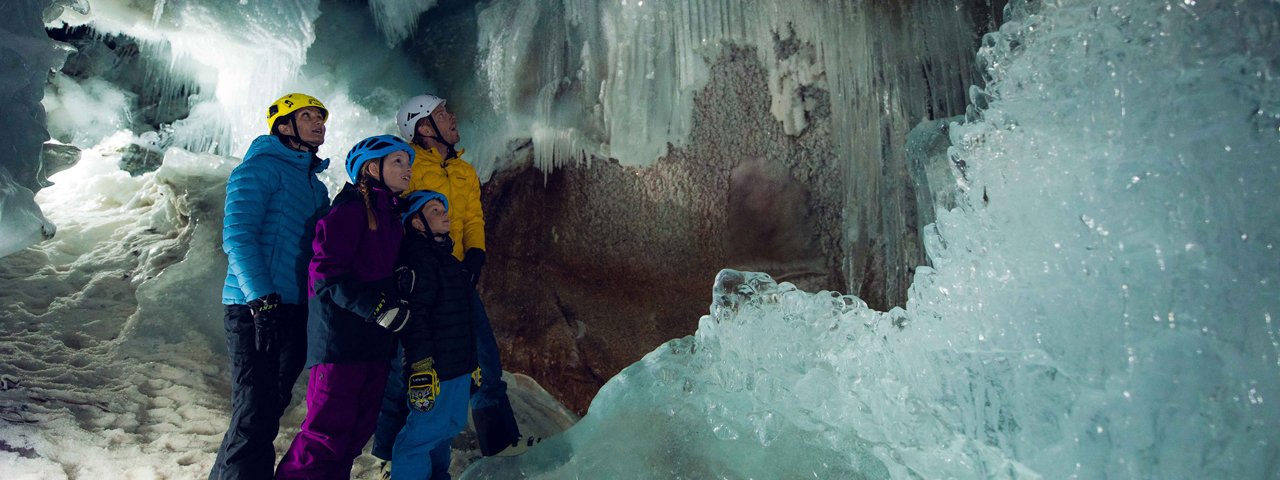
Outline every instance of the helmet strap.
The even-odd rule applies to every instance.
[[[414,217],[422,223],[424,230],[428,237],[431,237],[433,234],[430,229],[429,223],[423,214],[420,209],[414,213]]]
[[[420,221],[424,229],[420,233],[434,242],[442,243],[449,238],[449,233],[436,233],[431,229],[430,224],[420,208],[413,213],[413,217]],[[412,226],[412,222],[410,222],[410,226]]]
[[[442,162],[446,162],[450,159],[456,156],[457,153],[454,144],[446,141],[443,137],[441,132],[432,115],[428,114],[427,119],[435,133],[430,137],[446,147],[447,151],[442,160]]]
[[[280,133],[280,136],[306,148],[310,153],[316,153],[319,146],[305,141],[300,137],[296,123],[296,118],[293,114],[297,112],[293,112],[289,114],[289,125],[294,134],[288,135]]]
[[[370,186],[386,190],[390,190],[386,185],[380,178],[376,179],[369,176],[362,177],[367,181]]]
[[[362,163],[357,173],[357,178],[364,179],[372,186],[390,190],[385,181],[384,169],[385,165],[385,156],[379,159],[377,164],[379,168],[379,172],[376,179],[367,170],[369,163],[367,162]]]

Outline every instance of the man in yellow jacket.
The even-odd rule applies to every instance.
[[[475,169],[460,156],[463,152],[455,150],[454,146],[460,139],[454,114],[446,109],[444,100],[430,95],[415,97],[405,104],[398,116],[402,134],[411,144],[416,153],[415,160],[422,163],[413,169],[409,191],[430,190],[444,194],[449,202],[450,218],[454,225],[451,235],[454,245],[454,256],[464,263],[472,274],[473,284],[478,280],[479,270],[484,264],[485,237],[483,212],[480,199],[480,186]]]
[[[454,227],[450,232],[453,243],[453,255],[460,260],[476,285],[485,260],[485,239],[483,211],[480,199],[480,185],[474,168],[461,157],[463,152],[454,147],[460,139],[454,114],[445,108],[445,100],[432,95],[420,95],[405,102],[396,117],[402,136],[408,140],[416,154],[408,192],[430,190],[444,194],[449,204],[449,214]],[[497,345],[487,316],[477,293],[472,302],[476,320],[477,352],[480,367],[473,377],[480,387],[471,398],[472,415],[483,455],[508,455],[520,453],[541,439],[535,438],[521,438],[506,391]],[[395,436],[403,425],[407,410],[405,398],[405,382],[397,359],[390,377],[374,443],[373,454],[383,460],[390,460]]]

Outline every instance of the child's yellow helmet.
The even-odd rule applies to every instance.
[[[306,107],[316,107],[320,109],[322,113],[322,117],[327,120],[328,112],[326,107],[317,99],[311,96],[300,93],[291,93],[281,97],[271,104],[267,111],[267,118],[268,132],[273,134],[272,130],[277,119],[288,115],[299,109]]]

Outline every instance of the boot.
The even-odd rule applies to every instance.
[[[472,416],[481,453],[485,456],[493,456],[518,442],[521,437],[508,399],[504,396],[494,405],[479,409],[472,410]]]
[[[506,457],[521,455],[530,448],[543,440],[543,437],[522,437],[519,438],[511,445],[493,456]]]

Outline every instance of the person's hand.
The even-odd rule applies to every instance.
[[[274,352],[281,342],[279,325],[281,313],[281,296],[275,292],[253,300],[248,303],[253,319],[255,330],[255,349],[260,352]]]
[[[478,248],[470,248],[465,253],[462,262],[464,269],[469,273],[471,282],[473,286],[477,285],[480,276],[481,270],[485,263],[485,251]]]
[[[413,292],[416,281],[416,274],[412,269],[406,266],[400,266],[395,271],[397,289],[401,297],[409,297]]]
[[[402,300],[388,297],[384,295],[372,314],[368,320],[394,333],[401,331],[408,324],[410,317],[410,310],[407,303]]]

